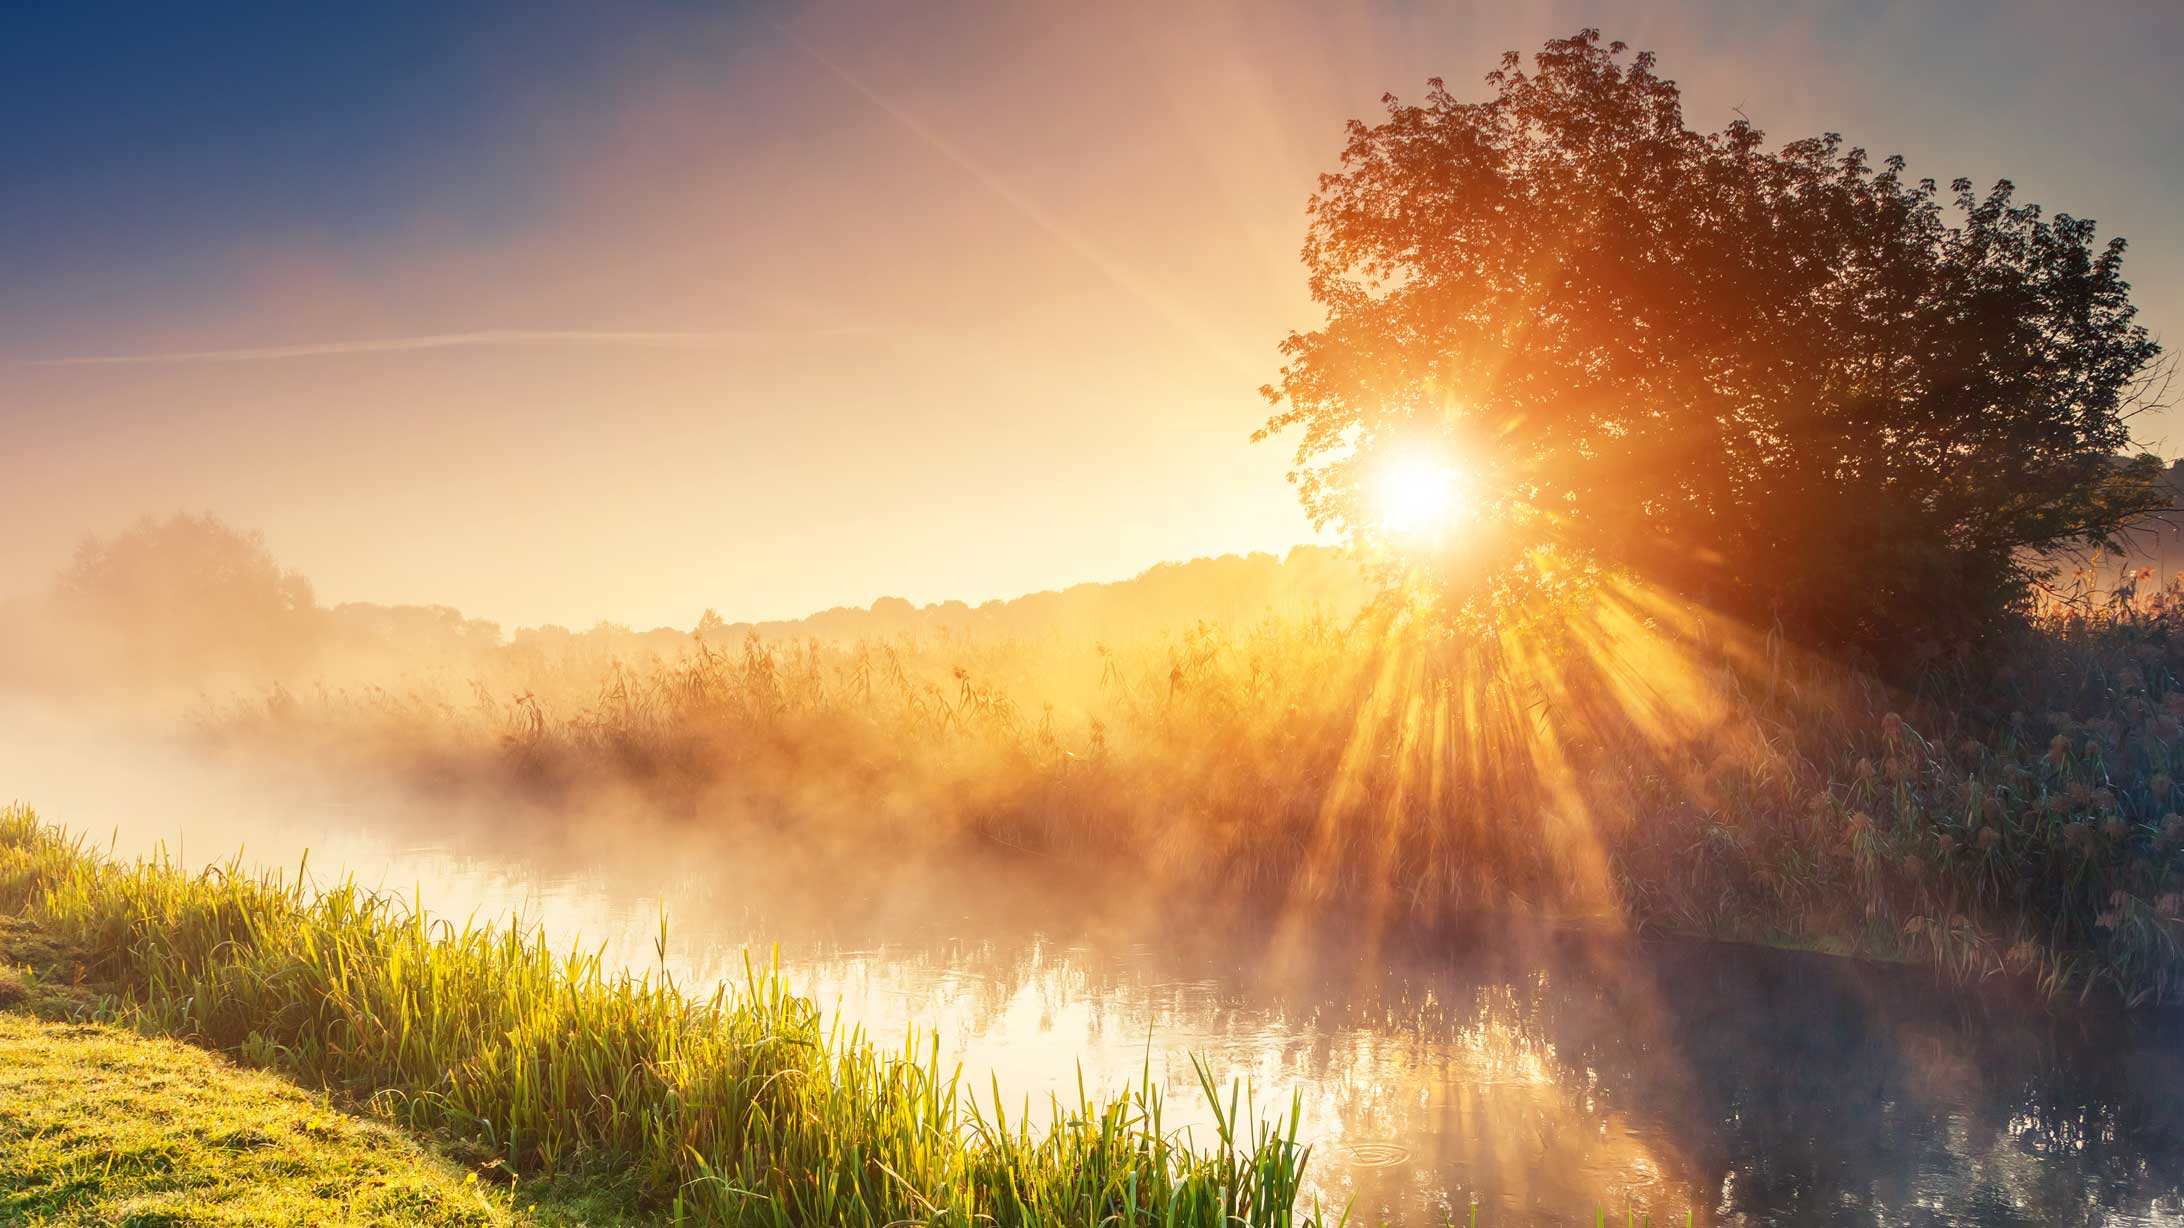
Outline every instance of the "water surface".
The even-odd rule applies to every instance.
[[[255,767],[21,726],[0,754],[0,787],[128,855],[161,848],[187,862],[245,861],[343,876],[421,897],[440,916],[537,919],[559,943],[581,939],[624,968],[652,967],[662,912],[669,921],[668,969],[688,986],[743,974],[746,959],[777,960],[791,985],[886,1044],[928,1025],[977,1088],[996,1081],[1012,1107],[1153,1078],[1179,1123],[1209,1124],[1190,1057],[1257,1088],[1262,1115],[1301,1105],[1314,1196],[1361,1222],[1462,1223],[1476,1202],[1481,1224],[1590,1223],[1596,1206],[1706,1224],[2184,1224],[2184,1031],[2173,1021],[2090,1008],[2053,1013],[2011,998],[1944,991],[1922,973],[1784,952],[1496,927],[1467,934],[1347,933],[1339,912],[1301,928],[1255,918],[1224,925],[1200,907],[1073,890],[1070,867],[988,864],[943,874],[896,849],[679,841],[674,829],[630,816],[593,816],[574,828],[523,821],[481,831],[476,813]]]

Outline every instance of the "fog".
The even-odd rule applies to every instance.
[[[1147,1074],[1166,1089],[1175,1123],[1210,1128],[1189,1057],[1253,1084],[1267,1113],[1300,1096],[1314,1195],[1375,1219],[1433,1223],[1478,1201],[1495,1222],[1581,1223],[1596,1202],[1708,1209],[1720,1223],[1826,1223],[1845,1208],[1886,1221],[1937,1199],[1990,1222],[2178,1223],[2178,1175],[2184,1172],[2183,1068],[2175,1029],[2100,1014],[2057,1019],[2010,1001],[1949,1001],[1923,976],[1824,959],[1576,936],[1517,926],[1385,944],[1368,964],[1338,925],[1293,950],[1273,951],[1269,930],[1193,914],[1188,902],[1089,892],[1079,870],[1008,863],[943,866],[878,847],[857,858],[817,857],[787,841],[728,846],[632,809],[550,824],[520,807],[485,816],[476,805],[252,755],[207,756],[194,742],[106,728],[13,699],[5,710],[0,769],[14,790],[117,854],[347,879],[422,901],[435,916],[494,924],[516,915],[543,926],[553,943],[602,949],[609,964],[642,973],[662,966],[693,989],[777,959],[790,986],[887,1046],[913,1027],[931,1028],[977,1086],[991,1076],[1012,1103],[1132,1083]],[[664,915],[665,960],[653,946]]]
[[[2009,992],[1954,992],[1926,973],[1819,956],[1636,937],[1551,848],[1479,825],[1469,804],[1388,772],[1418,735],[1335,714],[1372,711],[1389,666],[1351,647],[1360,587],[1330,556],[1213,560],[990,608],[881,602],[792,624],[504,631],[435,607],[326,609],[248,533],[186,517],[93,544],[38,598],[15,605],[0,710],[0,789],[112,855],[367,885],[457,924],[537,926],[554,946],[600,950],[609,966],[701,990],[777,960],[787,985],[884,1046],[928,1028],[971,1080],[1016,1106],[1154,1079],[1176,1123],[1210,1129],[1191,1058],[1251,1085],[1263,1114],[1302,1109],[1311,1195],[1369,1221],[1437,1222],[1481,1205],[1483,1222],[1585,1222],[1596,1204],[1746,1223],[1894,1222],[1935,1205],[1978,1223],[2184,1223],[2184,1044],[2174,1021],[2091,1008],[2056,1014]],[[1623,696],[1654,741],[1610,743],[1665,773],[1703,746],[1732,747],[1716,702],[1636,700],[1601,677],[1582,696]],[[1403,849],[1409,810],[1464,835],[1471,874],[1429,881]],[[1479,748],[1518,747],[1591,790],[1583,737],[1562,735],[1569,759],[1543,760],[1536,740],[1473,744],[1473,790],[1514,808]],[[1484,688],[1461,699],[1483,732],[1515,727]],[[1692,761],[1683,789],[1724,788],[1719,758]]]

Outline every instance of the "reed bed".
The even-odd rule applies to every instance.
[[[1539,913],[1929,963],[1956,979],[2013,978],[2050,995],[2104,993],[2136,1004],[2184,1002],[2184,635],[2184,600],[2174,589],[2097,608],[2047,612],[1995,643],[1917,645],[1909,678],[1800,655],[1763,630],[1726,626],[1643,594],[1609,595],[1592,615],[1470,638],[1441,635],[1381,608],[1355,620],[1300,618],[1192,629],[1115,645],[968,638],[692,643],[680,656],[613,662],[601,673],[526,662],[520,683],[480,673],[468,690],[282,692],[207,713],[205,731],[225,744],[288,749],[370,773],[545,798],[534,814],[586,813],[572,801],[603,793],[720,833],[757,826],[836,847],[972,848],[1067,860],[1160,893],[1216,891],[1243,911],[1338,915],[1345,927],[1434,925],[1481,910]]]
[[[67,955],[47,975],[73,976],[106,995],[109,1009],[148,1028],[226,1050],[333,1090],[405,1126],[438,1134],[529,1177],[578,1173],[626,1184],[639,1204],[681,1224],[1318,1225],[1317,1215],[1296,1208],[1306,1157],[1294,1113],[1263,1122],[1201,1064],[1197,1075],[1216,1112],[1215,1137],[1195,1139],[1164,1124],[1162,1090],[1148,1079],[1122,1094],[1007,1112],[997,1087],[982,1101],[940,1057],[934,1037],[913,1033],[892,1049],[827,1024],[768,968],[694,998],[662,971],[637,977],[611,973],[581,948],[558,953],[524,925],[457,926],[348,883],[319,891],[231,866],[191,875],[162,860],[115,863],[16,806],[0,813],[0,903]]]

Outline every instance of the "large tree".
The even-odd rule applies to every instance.
[[[1656,75],[1653,58],[1588,31],[1546,44],[1529,73],[1508,53],[1482,101],[1461,101],[1435,79],[1421,104],[1387,98],[1384,121],[1351,124],[1341,163],[1311,199],[1304,259],[1325,326],[1288,337],[1266,432],[1300,429],[1294,478],[1313,519],[1371,537],[1369,474],[1391,449],[1458,455],[1499,527],[1437,568],[1453,604],[1484,581],[1508,594],[1510,574],[1600,561],[1824,648],[1892,649],[1911,640],[1976,633],[2043,583],[2057,548],[2104,539],[2160,503],[2148,458],[2126,462],[2131,414],[2149,403],[2159,347],[2134,320],[2118,238],[2097,247],[2092,222],[2017,203],[2006,180],[1982,194],[1961,178],[1947,192],[1830,134],[1773,148],[1742,118],[1713,134],[1687,128],[1676,83]]]

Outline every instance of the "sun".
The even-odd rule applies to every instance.
[[[1383,532],[1397,537],[1436,538],[1473,509],[1465,473],[1441,457],[1413,453],[1396,456],[1379,469],[1373,480],[1374,523]]]

